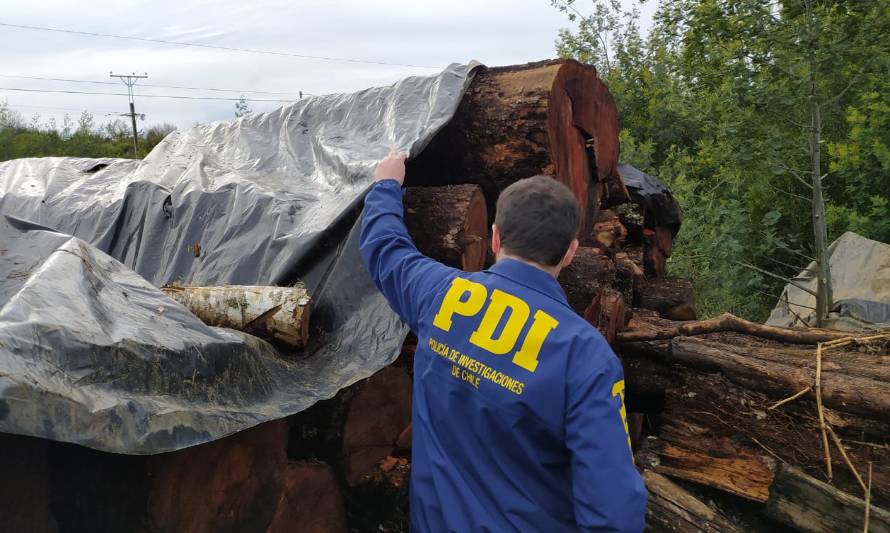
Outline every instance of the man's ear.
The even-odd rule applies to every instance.
[[[500,237],[499,230],[496,225],[492,224],[492,229],[491,248],[493,253],[495,257],[497,257],[501,247]]]
[[[560,268],[564,268],[570,265],[572,261],[579,246],[579,240],[577,239],[573,239],[563,258],[559,264]]]

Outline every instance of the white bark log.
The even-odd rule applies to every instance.
[[[236,329],[262,337],[269,338],[294,347],[305,347],[309,334],[308,330],[311,299],[305,287],[245,286],[226,285],[203,287],[165,287],[161,290],[187,308],[207,325]]]

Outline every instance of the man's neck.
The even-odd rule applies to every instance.
[[[548,266],[513,255],[500,251],[496,258],[496,262],[505,259],[512,259],[534,267],[548,273],[555,278],[559,275],[561,268],[559,265],[553,266]]]

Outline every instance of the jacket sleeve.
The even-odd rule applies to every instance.
[[[619,361],[601,338],[588,343],[607,353],[583,353],[575,366],[576,371],[570,371],[567,384],[566,443],[571,453],[572,480],[576,521],[581,532],[643,532],[647,492],[641,477],[634,464],[626,424],[626,414],[623,401],[624,391],[623,371]],[[594,369],[594,361],[599,363]]]
[[[385,297],[394,311],[417,333],[421,318],[427,310],[437,289],[443,287],[458,271],[437,262],[421,254],[413,244],[404,222],[403,191],[396,180],[382,180],[373,185],[365,200],[360,239],[360,255],[375,284]]]

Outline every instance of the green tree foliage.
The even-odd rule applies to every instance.
[[[828,207],[829,239],[849,229],[880,240],[890,241],[890,129],[890,50],[886,40],[874,37],[887,34],[890,22],[885,0],[813,1],[809,15],[803,1],[727,0],[677,0],[660,3],[647,36],[639,31],[639,11],[614,1],[596,0],[582,8],[572,0],[552,1],[576,23],[576,29],[561,31],[556,43],[558,54],[595,64],[615,97],[620,112],[622,160],[655,175],[671,186],[684,211],[684,223],[669,265],[672,273],[694,278],[702,311],[709,315],[726,310],[755,319],[764,319],[784,283],[739,265],[742,261],[790,278],[814,256],[809,148],[811,127],[809,97],[813,93],[822,113],[821,172],[827,173],[822,183]]]
[[[247,115],[252,112],[247,101],[245,96],[241,95],[239,99],[235,104],[235,117],[239,118]]]
[[[21,114],[2,101],[0,105],[0,161],[26,157],[65,156],[90,157],[116,157],[125,158],[132,157],[132,141],[129,124],[121,120],[113,121],[101,129],[96,125],[94,117],[85,110],[75,123],[68,115],[64,116],[61,128],[52,120],[42,123],[39,115],[35,115],[26,123]],[[175,127],[169,124],[162,124],[148,129],[140,138],[139,157],[143,157],[170,132],[174,131]]]

